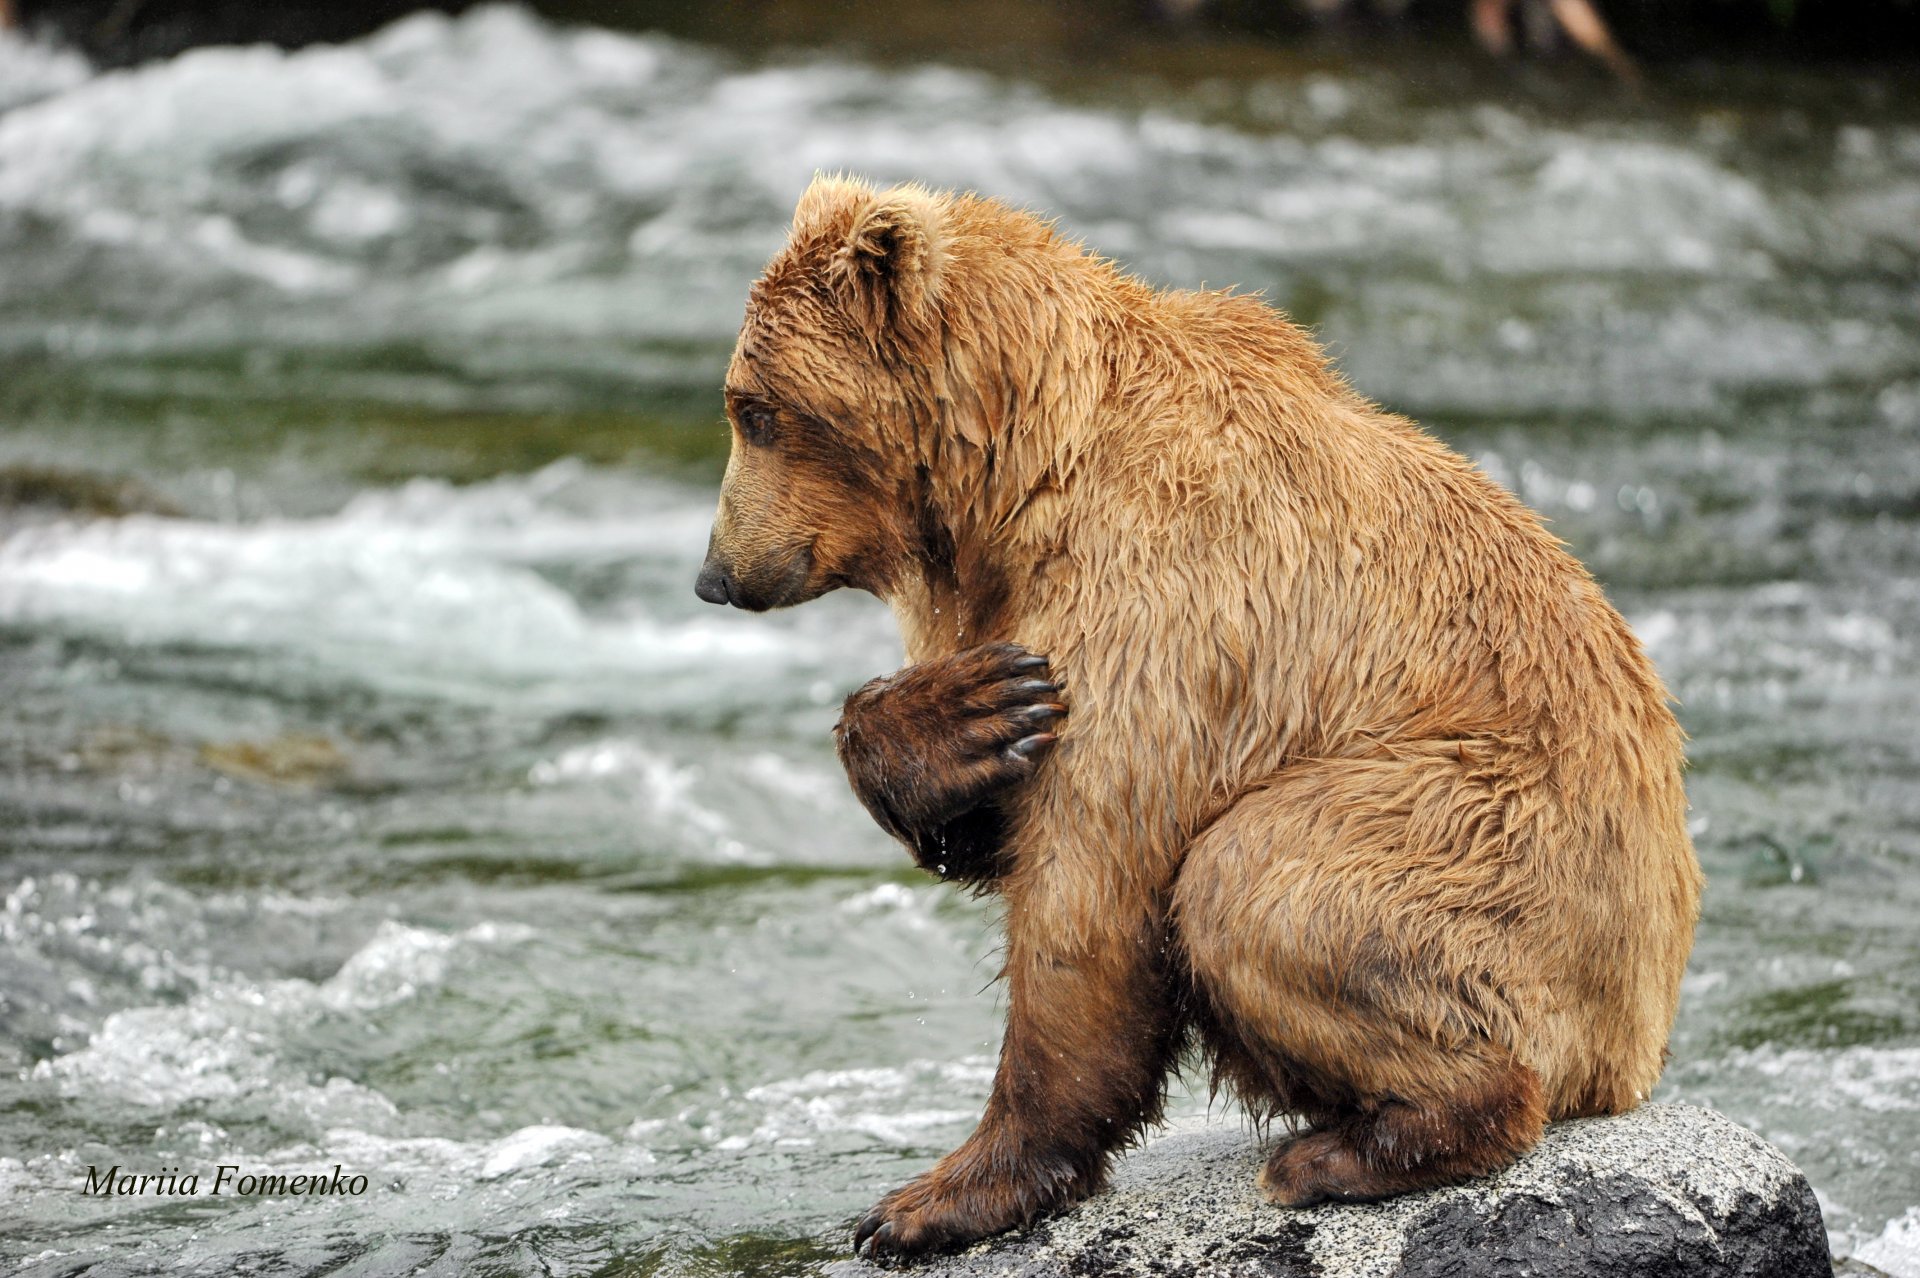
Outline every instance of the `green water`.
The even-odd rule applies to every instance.
[[[651,37],[571,31],[496,8],[304,54],[214,50],[108,77],[21,44],[0,44],[0,493],[0,828],[0,1267],[44,1274],[797,1273],[844,1245],[847,1220],[963,1137],[985,1097],[998,1033],[991,912],[919,878],[848,797],[826,735],[842,695],[900,659],[885,611],[858,596],[761,619],[704,607],[691,594],[723,448],[715,389],[746,286],[816,167],[976,187],[1061,213],[1072,230],[1158,280],[1258,286],[1317,326],[1360,387],[1425,421],[1528,499],[1599,573],[1680,697],[1691,744],[1694,833],[1712,880],[1662,1096],[1715,1105],[1783,1146],[1812,1176],[1838,1245],[1887,1266],[1920,1190],[1920,304],[1920,105],[1898,84],[1802,73],[1771,90],[1704,83],[1637,105],[1511,92],[1467,69],[1197,67],[1025,80],[784,56],[752,61]],[[340,1165],[370,1182],[359,1197],[103,1199],[78,1194],[89,1169],[310,1172]]]

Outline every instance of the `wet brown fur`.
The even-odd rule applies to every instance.
[[[948,699],[969,696],[961,653],[1006,640],[1044,656],[1071,706],[1050,754],[999,792],[982,881],[1005,898],[1008,1020],[995,1088],[976,1134],[862,1222],[877,1251],[912,1252],[994,1232],[1096,1188],[1109,1153],[1157,1116],[1165,1076],[1188,1026],[1196,1027],[1221,1079],[1258,1115],[1297,1115],[1313,1128],[1275,1151],[1263,1182],[1280,1203],[1378,1197],[1495,1170],[1534,1143],[1547,1119],[1631,1109],[1658,1078],[1701,885],[1685,826],[1681,735],[1642,649],[1587,573],[1514,497],[1417,428],[1352,393],[1308,336],[1256,298],[1152,289],[1061,238],[1043,221],[982,198],[821,179],[800,200],[790,241],[754,287],[728,380],[729,406],[771,405],[772,443],[735,442],[711,550],[748,607],[783,606],[845,584],[873,591],[896,613],[913,669],[949,662]],[[870,751],[863,798],[885,788],[891,747],[905,775],[933,776],[944,729],[929,721]],[[899,721],[877,697],[866,727],[883,738]]]

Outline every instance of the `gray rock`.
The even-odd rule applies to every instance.
[[[1174,1130],[1119,1163],[1108,1191],[1064,1214],[960,1253],[914,1266],[926,1278],[1159,1275],[1169,1278],[1576,1278],[1831,1278],[1833,1269],[1820,1210],[1805,1177],[1775,1148],[1717,1113],[1690,1107],[1648,1105],[1627,1116],[1556,1123],[1537,1148],[1510,1169],[1482,1181],[1375,1204],[1288,1210],[1267,1204],[1254,1185],[1267,1145],[1237,1126],[1209,1125]],[[848,1259],[826,1267],[833,1278],[860,1278],[888,1271]]]

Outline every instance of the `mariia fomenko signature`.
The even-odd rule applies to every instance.
[[[259,1172],[243,1173],[238,1165],[217,1165],[206,1192],[209,1197],[222,1195],[272,1197],[301,1195],[324,1196],[358,1196],[365,1193],[369,1185],[365,1174],[347,1174],[338,1163],[329,1172],[291,1174]],[[93,1196],[198,1196],[202,1193],[200,1172],[181,1174],[178,1168],[165,1168],[153,1173],[123,1173],[117,1164],[103,1172],[90,1164],[81,1193]]]

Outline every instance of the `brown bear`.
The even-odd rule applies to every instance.
[[[801,197],[788,241],[753,287],[724,388],[733,445],[698,594],[758,611],[856,586],[891,605],[911,664],[849,697],[836,736],[861,801],[928,869],[997,894],[1005,905],[1007,1022],[992,1094],[976,1132],[930,1171],[884,1198],[857,1226],[854,1245],[878,1256],[960,1245],[1095,1191],[1110,1155],[1158,1118],[1167,1073],[1190,1038],[1253,1114],[1306,1125],[1273,1151],[1261,1181],[1277,1204],[1374,1199],[1495,1171],[1535,1144],[1549,1119],[1624,1111],[1644,1099],[1660,1073],[1702,885],[1684,819],[1682,736],[1642,648],[1585,570],[1517,499],[1428,435],[1352,392],[1308,336],[1258,299],[1226,293],[1153,290],[1029,215],[984,198],[823,178]]]

